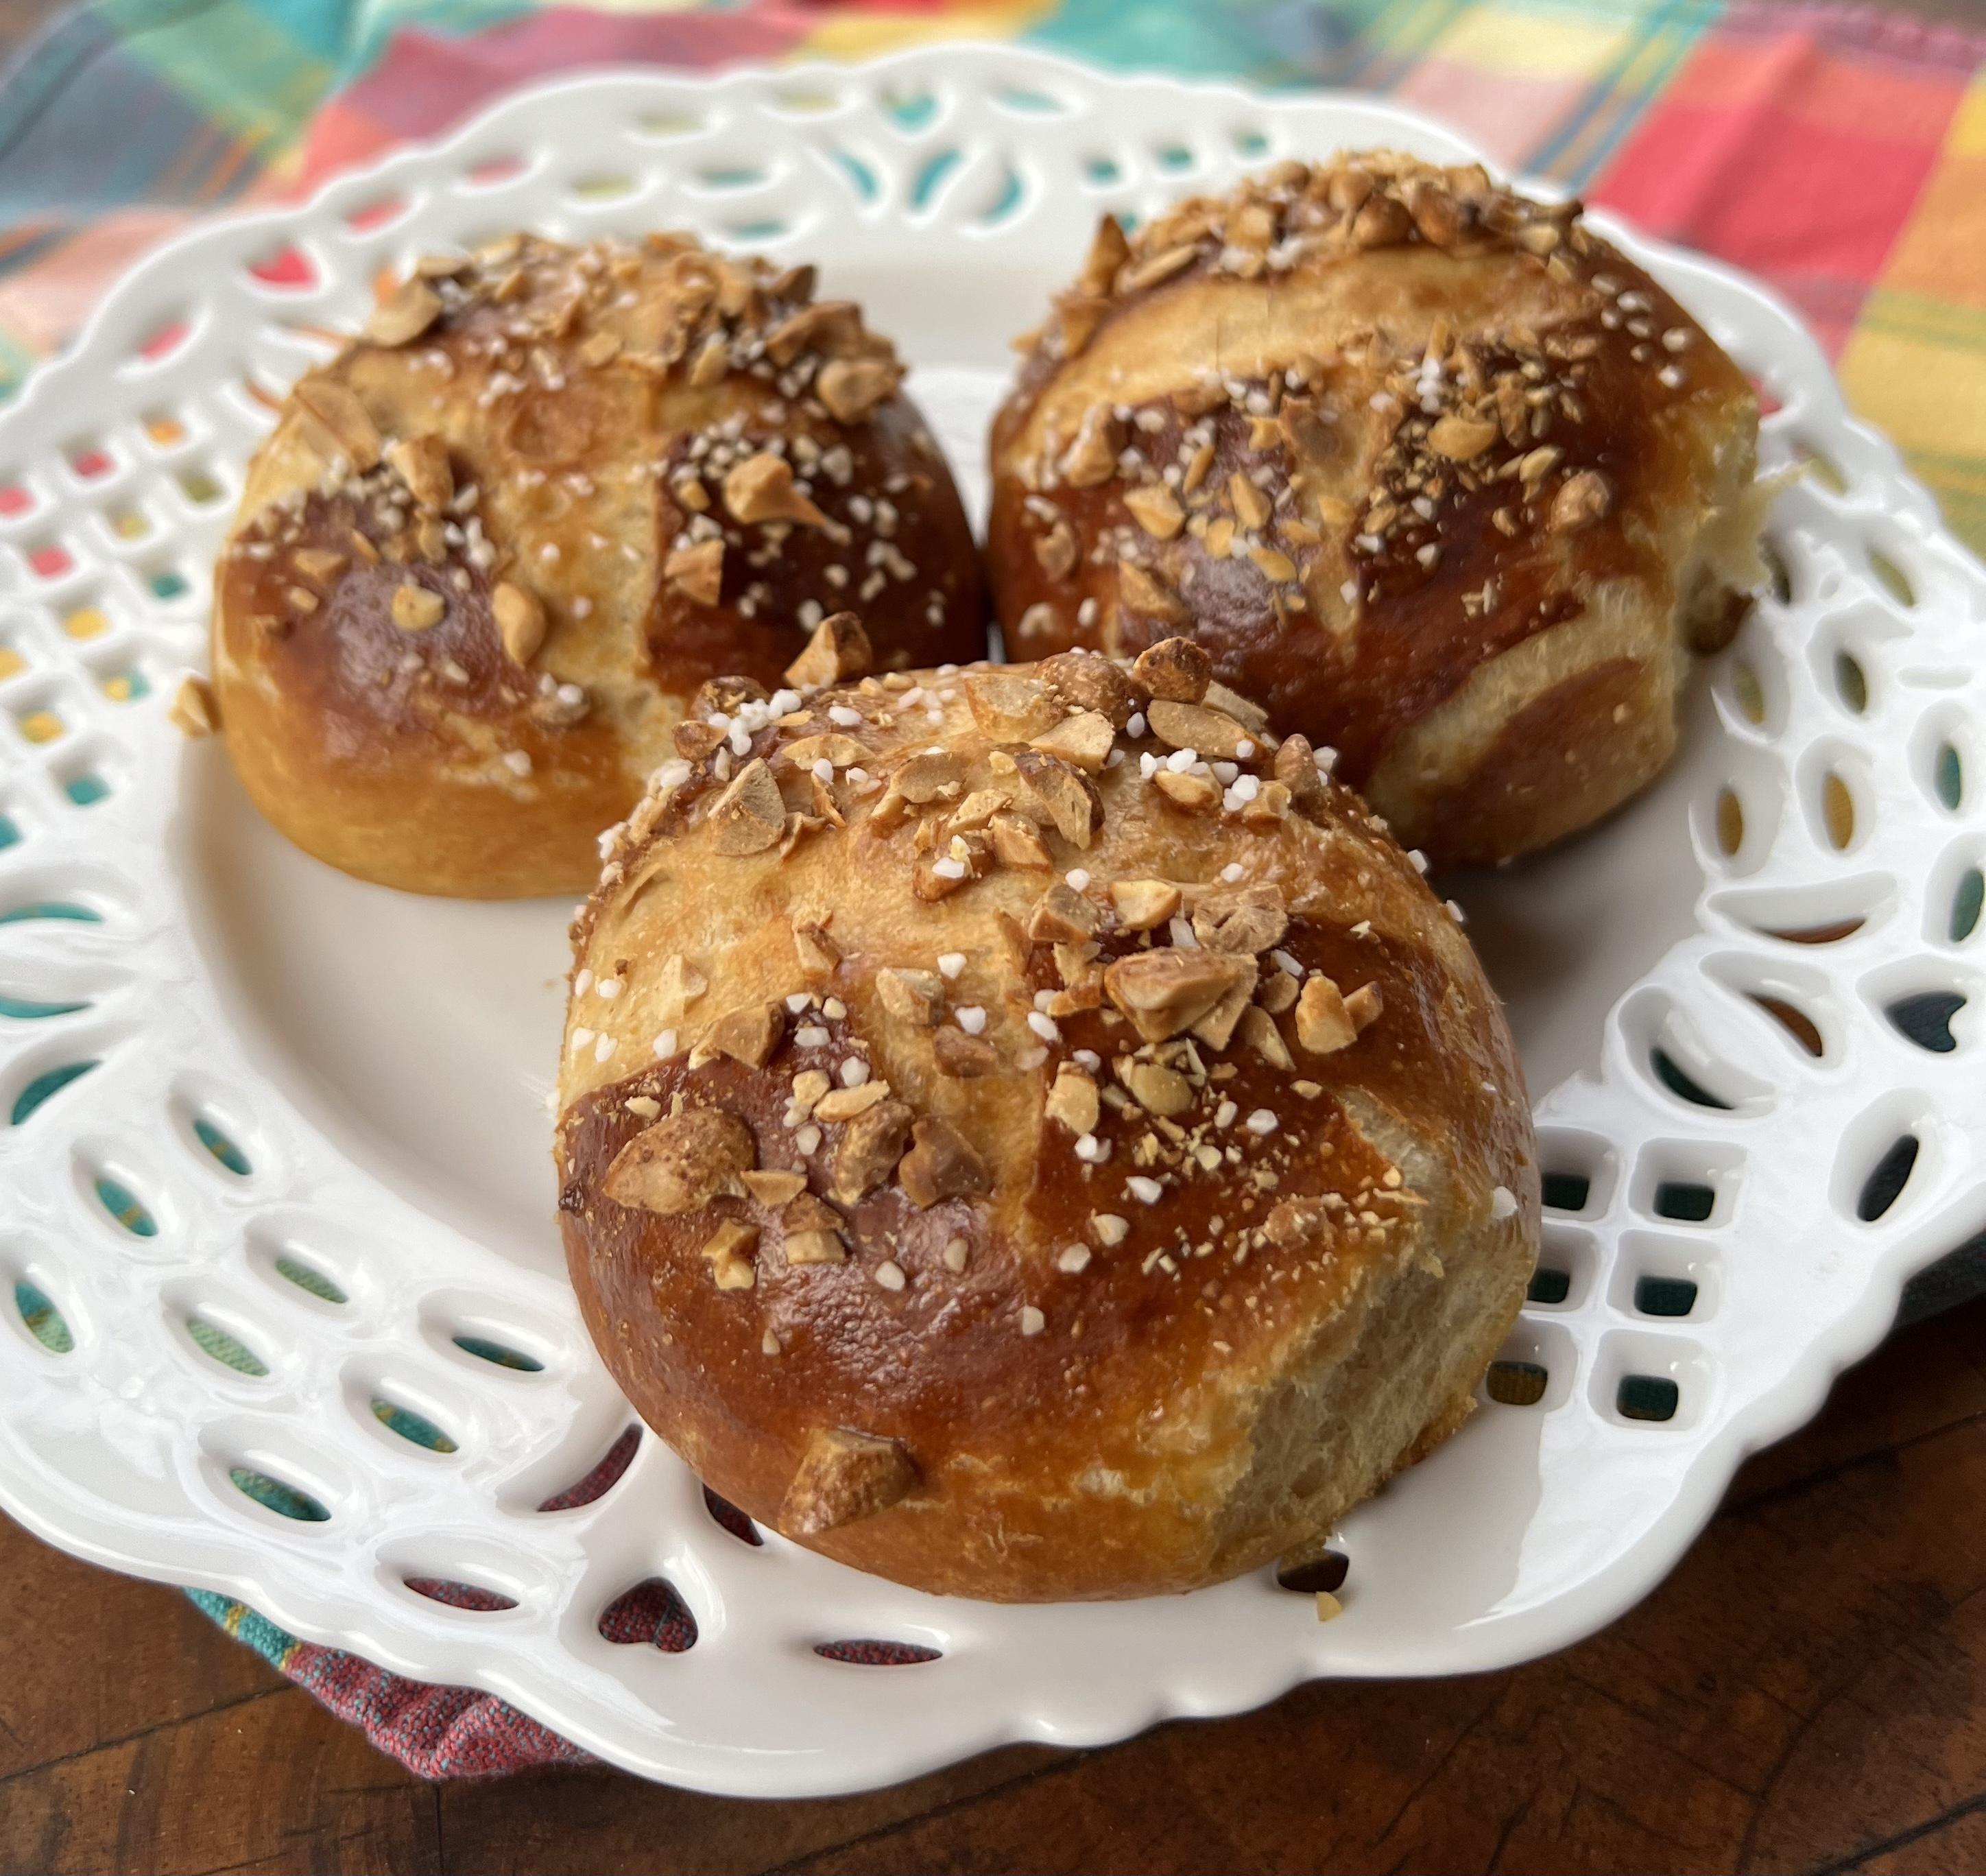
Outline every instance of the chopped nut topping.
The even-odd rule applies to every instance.
[[[1027,935],[1032,941],[1055,943],[1079,942],[1090,936],[1100,922],[1100,911],[1092,902],[1059,880],[1049,886],[1034,907],[1027,926]]]
[[[1254,955],[1268,950],[1281,941],[1288,926],[1287,911],[1281,891],[1272,884],[1251,886],[1238,894],[1210,895],[1202,899],[1193,914],[1193,931],[1200,944],[1213,951]]]
[[[901,763],[891,776],[891,787],[906,800],[919,806],[954,797],[963,783],[963,769],[958,757],[948,750],[922,751]]]
[[[785,810],[776,780],[762,759],[754,758],[739,770],[711,808],[709,818],[715,832],[715,845],[719,854],[736,857],[761,851],[778,842],[785,829]]]
[[[1452,461],[1467,462],[1483,453],[1498,438],[1498,424],[1490,420],[1450,413],[1438,419],[1429,432],[1426,445],[1435,453]]]
[[[1325,1211],[1319,1200],[1308,1197],[1282,1199],[1271,1210],[1264,1226],[1271,1241],[1285,1247],[1298,1246],[1325,1228]]]
[[[655,992],[655,1008],[660,1021],[672,1026],[680,1024],[688,1005],[700,998],[708,988],[704,975],[678,954],[672,954],[665,962],[658,978]]]
[[[913,891],[917,898],[928,903],[943,899],[972,881],[982,877],[991,863],[991,843],[985,834],[972,832],[951,835],[941,856],[919,865],[913,877]]]
[[[1112,1004],[1129,1018],[1142,1038],[1149,1042],[1163,1042],[1185,1032],[1217,1009],[1240,984],[1253,989],[1255,970],[1252,959],[1180,947],[1154,948],[1117,959],[1104,971],[1105,990]]]
[[[970,672],[962,683],[975,725],[988,736],[1005,740],[1024,741],[1052,726],[1063,714],[1045,687],[1032,678],[1001,670]]]
[[[387,298],[375,308],[364,328],[364,338],[374,343],[389,348],[408,344],[428,330],[443,312],[443,302],[425,280],[416,275],[402,281]]]
[[[739,1175],[751,1197],[766,1209],[776,1211],[785,1206],[806,1187],[806,1174],[796,1170],[748,1170]]]
[[[712,332],[702,343],[692,359],[688,372],[688,382],[694,389],[709,389],[720,382],[726,376],[730,368],[730,346],[722,333]]]
[[[998,1052],[982,1037],[972,1036],[955,1028],[939,1028],[935,1034],[934,1044],[937,1068],[941,1074],[958,1079],[981,1078],[1000,1073],[1001,1064]]]
[[[708,607],[717,605],[722,591],[725,542],[715,537],[670,552],[664,560],[663,579],[668,586],[697,605]]]
[[[933,1116],[916,1120],[913,1130],[914,1145],[898,1165],[898,1184],[915,1205],[924,1210],[948,1199],[982,1195],[991,1190],[991,1177],[983,1161],[961,1135],[947,1123]]]
[[[1054,696],[1080,712],[1094,713],[1106,718],[1115,729],[1123,729],[1139,701],[1129,678],[1115,662],[1106,658],[1079,652],[1065,652],[1048,658],[1039,667],[1040,674]]]
[[[1427,242],[1440,248],[1449,248],[1462,237],[1466,226],[1462,206],[1447,187],[1429,177],[1419,177],[1409,184],[1406,195],[1407,205],[1416,228]]]
[[[1092,296],[1110,292],[1130,250],[1123,227],[1114,214],[1106,213],[1100,219],[1079,282],[1081,291]]]
[[[1238,470],[1229,476],[1228,496],[1238,517],[1248,529],[1259,530],[1268,523],[1272,512],[1268,497]]]
[[[664,1118],[634,1137],[617,1154],[601,1182],[602,1194],[618,1204],[668,1216],[698,1210],[716,1197],[742,1193],[738,1176],[755,1164],[756,1149],[751,1130],[736,1117],[717,1109],[691,1109]]]
[[[713,1021],[703,1038],[705,1046],[755,1069],[764,1066],[784,1033],[785,1011],[777,1002],[745,1005]]]
[[[872,648],[867,635],[855,613],[841,611],[822,619],[805,649],[783,673],[787,683],[804,689],[830,685],[865,675],[871,668]]]
[[[1297,979],[1279,969],[1269,973],[1261,982],[1256,999],[1260,1007],[1271,1015],[1281,1014],[1291,1009],[1298,1001],[1299,985]]]
[[[838,1147],[829,1195],[840,1204],[853,1205],[888,1179],[904,1154],[914,1118],[911,1109],[900,1101],[884,1100],[871,1105],[848,1123]]]
[[[1272,1016],[1257,1004],[1243,1010],[1236,1028],[1242,1042],[1262,1056],[1271,1066],[1287,1072],[1294,1067],[1293,1059]]]
[[[1395,197],[1376,193],[1368,197],[1354,215],[1348,231],[1352,244],[1361,248],[1373,248],[1396,245],[1405,241],[1412,223],[1406,206]]]
[[[1217,682],[1210,682],[1203,700],[1209,706],[1222,712],[1239,722],[1260,744],[1267,739],[1267,716],[1266,711],[1251,700]]]
[[[1210,1010],[1192,1025],[1190,1034],[1214,1049],[1227,1049],[1239,1021],[1249,1007],[1259,974],[1255,958],[1244,956],[1234,960],[1240,967],[1240,974],[1230,990]]]
[[[295,386],[291,396],[298,412],[300,430],[314,451],[323,459],[342,458],[354,470],[362,473],[375,466],[381,459],[381,439],[375,425],[355,392],[336,379],[319,376],[305,378]]]
[[[1184,513],[1172,492],[1161,483],[1136,487],[1123,496],[1124,506],[1145,533],[1160,540],[1171,540],[1179,534],[1184,522]],[[1264,501],[1263,519],[1267,518],[1267,500]]]
[[[1185,1076],[1160,1064],[1128,1058],[1120,1058],[1115,1065],[1118,1078],[1138,1104],[1150,1113],[1168,1117],[1186,1112],[1193,1103],[1193,1090]]]
[[[1208,706],[1155,697],[1146,715],[1153,735],[1173,749],[1193,749],[1202,759],[1235,760],[1254,754],[1260,746],[1240,722],[1224,712]]]
[[[1345,1009],[1358,1031],[1361,1033],[1383,1013],[1383,995],[1377,982],[1369,982],[1352,992],[1345,1000]]]
[[[814,1536],[878,1514],[904,1498],[917,1481],[917,1470],[905,1448],[898,1442],[840,1427],[813,1433],[781,1504],[776,1522],[781,1531],[799,1537]]]
[[[1031,748],[1015,752],[1012,757],[1018,776],[1032,798],[1038,802],[1059,834],[1079,848],[1087,849],[1102,819],[1102,802],[1096,786],[1080,771],[1055,756]]]
[[[168,712],[169,720],[189,739],[198,739],[214,733],[219,726],[219,716],[214,695],[206,680],[190,672],[183,678]]]
[[[1064,480],[1074,487],[1092,487],[1107,480],[1116,470],[1119,446],[1119,426],[1109,406],[1100,403],[1092,406],[1082,418],[1075,438],[1062,456],[1059,466]]]
[[[877,972],[876,982],[879,998],[885,1009],[897,1020],[921,1027],[934,1026],[943,1008],[943,982],[934,972],[886,967]]]
[[[1527,485],[1539,482],[1560,460],[1563,453],[1555,446],[1542,446],[1530,451],[1520,460],[1517,466],[1520,479]]]
[[[500,639],[507,655],[520,666],[528,665],[543,643],[547,628],[545,610],[535,594],[507,581],[496,584],[492,594],[492,609]]]
[[[292,556],[292,563],[298,573],[304,578],[321,583],[330,581],[342,572],[348,564],[348,557],[333,550],[307,547],[298,548]]]
[[[746,525],[786,520],[813,527],[826,526],[829,517],[809,498],[796,490],[793,468],[783,458],[762,451],[741,461],[726,474],[723,484],[724,502],[735,520]]]
[[[1295,564],[1287,554],[1272,547],[1259,547],[1249,549],[1248,557],[1267,579],[1274,583],[1287,583],[1295,579],[1297,571]]]
[[[1223,794],[1220,786],[1210,778],[1160,769],[1153,777],[1153,785],[1173,805],[1187,813],[1210,813],[1218,810]]]
[[[1090,1076],[1072,1063],[1061,1064],[1045,1103],[1045,1118],[1060,1123],[1077,1137],[1094,1133],[1101,1113],[1097,1086]]]
[[[396,442],[385,452],[387,462],[406,486],[418,507],[434,514],[446,510],[454,495],[454,483],[446,445],[440,437],[430,435]]]
[[[830,975],[840,961],[840,952],[826,932],[826,921],[797,923],[792,928],[796,951],[803,969],[813,976]]]
[[[725,1220],[703,1244],[701,1255],[712,1262],[713,1277],[719,1289],[751,1288],[756,1284],[756,1271],[751,1258],[759,1235],[757,1226],[738,1220]]]
[[[1110,719],[1099,712],[1085,710],[1066,719],[1031,740],[1034,749],[1065,759],[1092,773],[1102,769],[1113,744],[1115,733]]]
[[[1126,268],[1119,277],[1117,285],[1119,293],[1129,294],[1141,291],[1173,277],[1192,263],[1198,252],[1196,245],[1190,241],[1167,249]]]
[[[1073,530],[1065,520],[1058,519],[1049,530],[1035,538],[1035,553],[1042,571],[1051,580],[1059,580],[1067,576],[1076,565],[1080,551]]]
[[[1183,622],[1187,611],[1173,592],[1157,576],[1130,560],[1120,560],[1118,564],[1119,603],[1130,611],[1156,618],[1169,624]]]
[[[992,817],[988,826],[995,857],[1001,865],[1022,870],[1042,871],[1051,869],[1053,863],[1047,847],[1034,824],[1013,814],[999,813]]]
[[[1165,923],[1179,911],[1183,897],[1177,885],[1153,878],[1112,883],[1109,890],[1120,927],[1133,932],[1150,930]]]
[[[816,381],[816,389],[823,403],[838,422],[851,424],[867,417],[877,405],[895,392],[901,377],[900,369],[890,360],[874,357],[832,359],[822,368]]]
[[[1369,983],[1345,999],[1335,982],[1328,976],[1316,973],[1305,981],[1295,1009],[1298,1041],[1308,1053],[1326,1055],[1347,1046],[1382,1012],[1382,996],[1376,984]]]
[[[1588,470],[1569,477],[1556,493],[1550,510],[1549,525],[1553,532],[1572,532],[1604,518],[1611,508],[1612,493],[1603,476]]]
[[[1314,812],[1323,807],[1329,793],[1317,765],[1312,746],[1301,736],[1293,735],[1284,739],[1277,750],[1273,766],[1274,778],[1288,789],[1291,803],[1302,812]]]
[[[840,1264],[847,1261],[847,1249],[840,1232],[843,1221],[833,1207],[804,1191],[787,1204],[780,1215],[785,1260],[790,1265]]]
[[[396,587],[389,607],[392,623],[402,631],[410,632],[424,631],[440,622],[446,613],[446,603],[442,595],[424,586],[409,581]]]
[[[783,1239],[783,1250],[787,1265],[796,1266],[844,1264],[847,1259],[846,1247],[838,1234],[830,1231],[812,1230],[786,1232]]]
[[[835,1087],[815,1101],[813,1109],[813,1118],[824,1123],[838,1123],[852,1120],[887,1100],[890,1092],[888,1083],[880,1079],[870,1079],[853,1086]]]
[[[1139,655],[1132,668],[1132,677],[1155,699],[1187,704],[1199,704],[1206,695],[1211,677],[1211,662],[1206,652],[1190,639],[1173,636],[1153,645]]]

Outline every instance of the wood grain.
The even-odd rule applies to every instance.
[[[1986,1299],[1901,1333],[1843,1382],[1819,1421],[1742,1470],[1715,1523],[1669,1581],[1618,1625],[1560,1655],[1503,1673],[1451,1681],[1316,1685],[1238,1719],[1177,1724],[1093,1753],[1014,1747],[884,1793],[789,1805],[715,1800],[589,1771],[431,1788],[410,1777],[199,1616],[176,1592],[92,1571],[0,1521],[0,1557],[19,1614],[0,1635],[0,1871],[350,1870],[389,1871],[1294,1871],[1316,1868],[1959,1871],[1986,1867]]]

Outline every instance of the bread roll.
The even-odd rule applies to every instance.
[[[1520,1302],[1537,1244],[1538,1176],[1521,1073],[1498,1005],[1454,921],[1353,794],[1325,779],[1300,738],[1275,744],[1251,706],[1213,685],[1195,648],[1173,642],[1125,667],[1079,652],[1028,666],[892,674],[797,698],[716,694],[712,753],[668,766],[611,845],[599,887],[577,920],[557,1133],[562,1223],[572,1280],[603,1357],[642,1416],[722,1495],[803,1545],[922,1589],[1008,1601],[1119,1597],[1190,1589],[1318,1546],[1345,1511],[1458,1426]]]
[[[1279,167],[1224,198],[1190,200],[1128,237],[1106,217],[1082,271],[1028,351],[993,432],[989,570],[1011,655],[1025,658],[1079,644],[1130,654],[1171,633],[1190,633],[1223,679],[1264,704],[1276,728],[1309,736],[1409,844],[1447,863],[1502,861],[1584,827],[1641,788],[1669,759],[1690,655],[1726,643],[1762,571],[1755,547],[1764,493],[1753,481],[1757,402],[1745,376],[1659,285],[1586,227],[1576,203],[1547,207],[1495,186],[1479,168],[1442,169],[1386,152]]]
[[[631,807],[697,687],[721,672],[776,682],[821,615],[813,594],[861,605],[881,665],[978,656],[985,648],[982,594],[972,541],[949,471],[917,411],[899,389],[902,368],[850,302],[815,300],[813,269],[719,258],[681,237],[574,248],[514,236],[464,258],[424,260],[375,311],[363,337],[296,385],[252,466],[218,575],[212,651],[216,696],[234,766],[261,811],[305,850],[360,877],[416,891],[482,898],[584,891],[597,872],[597,836]]]

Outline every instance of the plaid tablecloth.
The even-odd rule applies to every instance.
[[[1986,551],[1986,35],[1861,8],[1728,0],[847,0],[617,1],[600,11],[493,0],[91,0],[50,24],[0,76],[0,397],[65,339],[132,258],[191,219],[225,204],[290,198],[398,141],[443,131],[503,89],[561,71],[625,62],[695,66],[807,56],[855,57],[944,37],[1015,39],[1108,65],[1230,77],[1267,86],[1339,86],[1381,91],[1447,119],[1507,167],[1545,173],[1660,235],[1727,258],[1777,287],[1822,335],[1859,412],[1889,432],[1973,547]],[[288,1635],[241,1605],[198,1595],[216,1618],[404,1763],[429,1777],[477,1776],[586,1756],[492,1697],[413,1684]],[[1920,1278],[1907,1308],[1934,1308],[1980,1288],[1978,1252]],[[630,1642],[679,1645],[679,1611],[631,1605],[618,1615]]]

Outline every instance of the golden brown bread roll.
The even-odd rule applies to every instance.
[[[863,606],[881,664],[924,664],[984,652],[982,591],[970,532],[940,450],[900,386],[901,367],[850,302],[814,300],[812,271],[715,256],[682,237],[574,248],[515,236],[463,259],[425,261],[375,312],[364,337],[296,386],[254,464],[217,579],[213,652],[216,696],[233,763],[258,807],[298,846],[358,877],[420,892],[489,898],[584,890],[597,873],[597,836],[637,800],[691,694],[719,672],[776,682],[821,615],[813,594]]]
[[[669,765],[611,845],[601,884],[577,919],[556,1138],[567,1261],[587,1321],[611,1369],[643,1416],[722,1495],[799,1541],[855,1566],[933,1591],[1008,1600],[1115,1597],[1188,1589],[1318,1545],[1339,1515],[1459,1426],[1523,1295],[1537,1241],[1538,1176],[1520,1069],[1498,1005],[1453,920],[1351,792],[1325,780],[1301,738],[1276,745],[1189,645],[1149,651],[1134,674],[1096,655],[862,679],[783,710],[719,686],[709,756]]]
[[[1688,655],[1725,643],[1761,571],[1755,545],[1764,495],[1753,483],[1757,402],[1745,376],[1661,286],[1587,228],[1575,204],[1541,206],[1491,184],[1486,174],[1375,152],[1312,168],[1288,162],[1221,200],[1191,200],[1129,237],[1106,217],[1081,275],[1034,342],[993,431],[989,571],[1011,655],[1027,658],[1077,644],[1129,654],[1170,633],[1190,632],[1224,680],[1264,703],[1274,725],[1324,746],[1405,842],[1447,862],[1495,862],[1543,845],[1597,819],[1646,783],[1669,759]]]

